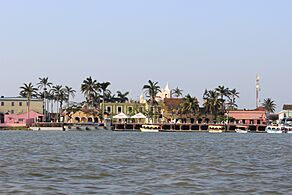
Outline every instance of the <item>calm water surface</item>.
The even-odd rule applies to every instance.
[[[0,131],[0,194],[196,194],[292,194],[292,135],[286,134],[238,134],[230,133],[220,134],[198,133],[155,133],[111,132],[48,132],[44,131],[34,132]]]

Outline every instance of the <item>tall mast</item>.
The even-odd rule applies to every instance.
[[[260,85],[259,81],[260,83],[260,78],[257,74],[256,79],[256,108],[258,108],[260,104],[259,93],[260,89]]]

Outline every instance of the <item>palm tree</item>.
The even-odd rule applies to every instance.
[[[100,91],[100,87],[98,82],[97,81],[92,79],[91,76],[87,78],[86,78],[81,85],[81,91],[84,95],[88,103],[89,102],[90,102],[93,109],[94,103],[94,98],[98,95]]]
[[[30,118],[29,111],[30,113],[30,102],[32,98],[36,96],[37,90],[38,89],[34,87],[32,83],[27,84],[23,83],[25,84],[19,88],[21,89],[20,94],[21,96],[27,98],[27,120],[31,119]]]
[[[47,104],[48,108],[48,111],[50,106],[50,110],[49,114],[50,112],[48,119],[49,117],[49,121],[51,121],[52,117],[52,113],[54,113],[54,102],[56,98],[55,99],[54,91],[55,90],[51,89],[47,92],[47,97],[46,95],[48,102],[48,106]]]
[[[171,90],[171,94],[175,96],[177,98],[183,95],[182,92],[184,91],[182,90],[177,87],[176,88]]]
[[[199,107],[199,103],[196,97],[193,97],[189,94],[188,94],[183,98],[183,102],[181,104],[181,109],[182,113],[187,114],[194,115],[197,111],[198,113]]]
[[[48,77],[42,77],[44,78],[39,77],[39,83],[38,81],[37,85],[40,90],[42,89],[43,91],[42,97],[44,109],[43,110],[45,116],[45,120],[47,120],[47,119],[48,105],[47,107],[48,102],[47,101],[48,92],[47,90],[49,86],[49,88],[54,84],[50,82],[49,83]]]
[[[271,98],[266,98],[268,99],[264,99],[263,106],[267,112],[272,113],[274,113],[276,108],[276,104],[275,103]]]
[[[215,88],[215,90],[221,98],[220,97],[221,101],[221,106],[222,114],[224,114],[225,108],[225,101],[224,97],[225,97],[229,98],[230,94],[230,92],[229,88],[225,88],[224,86],[217,86],[219,87]]]
[[[63,103],[66,99],[66,96],[64,88],[62,88],[62,85],[57,85],[52,87],[52,91],[54,95],[54,99],[57,103],[57,114],[58,112],[57,118],[59,119],[62,108]]]
[[[121,93],[123,92],[117,91],[117,95],[118,99],[119,102],[123,103],[127,101],[128,101],[127,95],[128,97],[129,93],[130,92]]]
[[[65,86],[64,90],[66,94],[67,98],[66,97],[67,101],[67,107],[69,107],[70,101],[70,95],[73,99],[75,96],[76,91],[71,87]]]
[[[145,95],[150,98],[150,103],[151,109],[155,109],[154,116],[156,112],[155,106],[157,103],[155,99],[158,93],[161,92],[160,86],[158,86],[158,82],[154,82],[150,80],[149,79],[148,84],[144,85],[142,89],[145,91]]]
[[[103,116],[104,112],[105,108],[104,109],[105,103],[104,105],[105,101],[105,95],[107,94],[111,94],[111,91],[107,88],[112,84],[109,82],[103,82],[99,84],[100,89],[102,93],[102,112],[101,112]]]
[[[229,91],[230,92],[230,96],[229,101],[230,99],[229,104],[229,109],[230,109],[234,110],[237,106],[236,101],[235,102],[236,98],[239,98],[239,94],[240,94],[235,88]]]
[[[223,99],[219,98],[219,94],[214,90],[205,90],[203,97],[204,102],[203,105],[205,107],[205,111],[208,113],[212,114],[216,119],[219,110],[222,105],[222,100]]]

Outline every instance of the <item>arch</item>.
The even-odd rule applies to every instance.
[[[197,122],[198,120],[198,124],[201,124],[203,120],[202,118],[198,118]]]
[[[205,118],[205,123],[209,123],[210,119],[209,118]]]
[[[99,121],[99,120],[96,116],[94,119],[94,123],[98,123]]]
[[[192,125],[195,121],[195,119],[194,118],[190,118],[190,122]]]
[[[93,122],[93,118],[92,117],[88,117],[88,122]]]
[[[79,117],[75,117],[75,122],[79,123],[80,122],[80,118]]]
[[[81,120],[81,122],[87,122],[87,118],[86,117],[82,117]]]

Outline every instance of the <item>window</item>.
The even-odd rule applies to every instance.
[[[117,112],[120,113],[122,112],[122,107],[120,106],[117,107]]]
[[[11,114],[14,114],[14,110],[11,110]]]
[[[1,106],[4,106],[4,102],[1,102]]]
[[[107,106],[106,109],[107,112],[110,113],[111,113],[111,106]]]
[[[19,102],[19,106],[22,106],[22,102]]]
[[[15,106],[15,102],[11,102],[11,106]]]
[[[133,107],[131,106],[129,106],[128,109],[128,113],[131,113],[133,111]]]
[[[140,107],[139,112],[143,113],[141,112],[143,112],[143,107]]]

